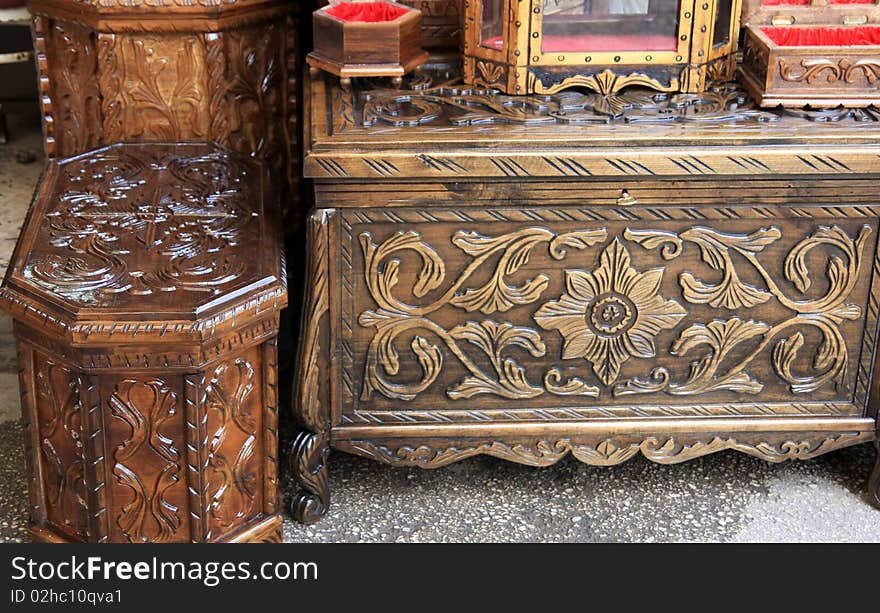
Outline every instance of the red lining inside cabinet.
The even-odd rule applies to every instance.
[[[394,21],[411,10],[407,8],[380,1],[378,2],[342,2],[331,6],[323,11],[327,14],[347,22],[387,22]]]
[[[861,26],[857,27],[817,27],[805,28],[783,27],[761,27],[762,32],[769,37],[772,42],[779,46],[788,47],[819,46],[833,46],[837,47],[850,46],[861,46],[880,45],[880,26]]]
[[[542,38],[542,52],[547,53],[567,52],[628,51],[675,51],[677,47],[677,40],[675,36],[661,35],[571,35],[567,36],[545,35]],[[503,40],[500,36],[482,40],[481,45],[488,48],[500,50],[503,48]]]
[[[771,6],[790,5],[803,6],[810,5],[811,0],[762,0],[762,6]],[[829,4],[871,4],[875,2],[875,0],[829,0]]]

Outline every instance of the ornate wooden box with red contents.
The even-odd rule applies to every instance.
[[[427,60],[428,55],[421,47],[421,12],[411,7],[385,0],[374,2],[337,2],[313,12],[314,51],[306,58],[311,67],[327,71],[346,80],[352,77],[371,76],[395,76],[398,82],[402,76]]]
[[[807,105],[820,108],[835,107],[842,104],[848,107],[866,107],[880,102],[880,0],[745,0],[743,21],[745,25],[743,61],[740,73],[741,80],[752,96],[763,106],[803,107]]]

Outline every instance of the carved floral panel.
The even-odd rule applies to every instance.
[[[441,211],[352,212],[342,215],[342,422],[471,421],[485,419],[531,420],[655,416],[746,415],[861,415],[865,409],[877,319],[875,269],[878,217],[867,209],[847,219],[789,208],[770,220],[759,209],[693,211],[686,221],[673,221],[661,212],[633,208],[621,210]]]
[[[56,153],[60,155],[71,155],[97,147],[102,143],[101,102],[98,79],[98,51],[95,43],[96,37],[92,31],[76,24],[52,21],[45,32],[38,31],[38,38],[44,38],[40,43],[45,45],[45,51],[51,67],[51,86],[47,92],[52,102],[52,131],[56,139]]]
[[[194,34],[189,36],[173,35],[117,35],[115,43],[114,67],[104,67],[110,73],[116,72],[118,91],[116,98],[121,110],[121,141],[153,141],[168,142],[209,138],[210,117],[208,112],[209,96],[205,63],[206,50],[203,38]]]
[[[244,28],[224,33],[226,59],[228,70],[225,81],[211,86],[212,95],[223,95],[229,122],[229,144],[234,150],[266,160],[273,166],[279,166],[284,163],[283,149],[283,101],[284,29],[276,22],[253,28]],[[211,113],[213,118],[222,115],[220,110]]]

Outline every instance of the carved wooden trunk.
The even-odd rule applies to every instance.
[[[147,542],[280,540],[281,517],[278,505],[276,338],[280,310],[286,305],[286,287],[275,201],[263,167],[241,155],[208,145],[119,145],[50,164],[31,208],[0,295],[0,306],[15,318],[33,536],[42,541]]]
[[[295,411],[303,428],[291,458],[304,491],[293,501],[296,517],[313,522],[327,508],[326,454],[331,447],[401,466],[437,467],[482,453],[536,466],[550,465],[569,453],[586,463],[609,466],[641,454],[656,462],[673,463],[729,448],[772,461],[806,458],[877,437],[875,354],[880,283],[880,201],[878,197],[880,114],[863,111],[824,113],[762,112],[731,87],[700,97],[655,98],[649,91],[628,93],[634,106],[616,121],[591,97],[552,96],[508,106],[445,79],[413,91],[371,90],[343,94],[321,79],[310,85],[311,139],[304,162],[318,204],[310,219],[310,278]],[[878,501],[876,471],[871,494]]]

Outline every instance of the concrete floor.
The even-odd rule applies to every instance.
[[[364,459],[338,454],[331,457],[332,507],[325,520],[307,528],[285,518],[285,542],[394,542],[607,541],[633,542],[662,541],[784,542],[801,541],[880,542],[880,513],[865,501],[865,482],[875,457],[870,445],[861,445],[828,454],[811,461],[776,465],[733,452],[720,453],[675,466],[661,466],[639,458],[614,468],[596,468],[567,459],[550,468],[535,469],[488,458],[476,458],[434,471],[390,468]],[[0,542],[26,540],[27,501],[13,348],[8,318],[0,317],[0,459]],[[17,153],[40,152],[39,121],[33,109],[10,115],[14,141],[0,148],[0,266],[4,271],[43,162],[18,164]]]

